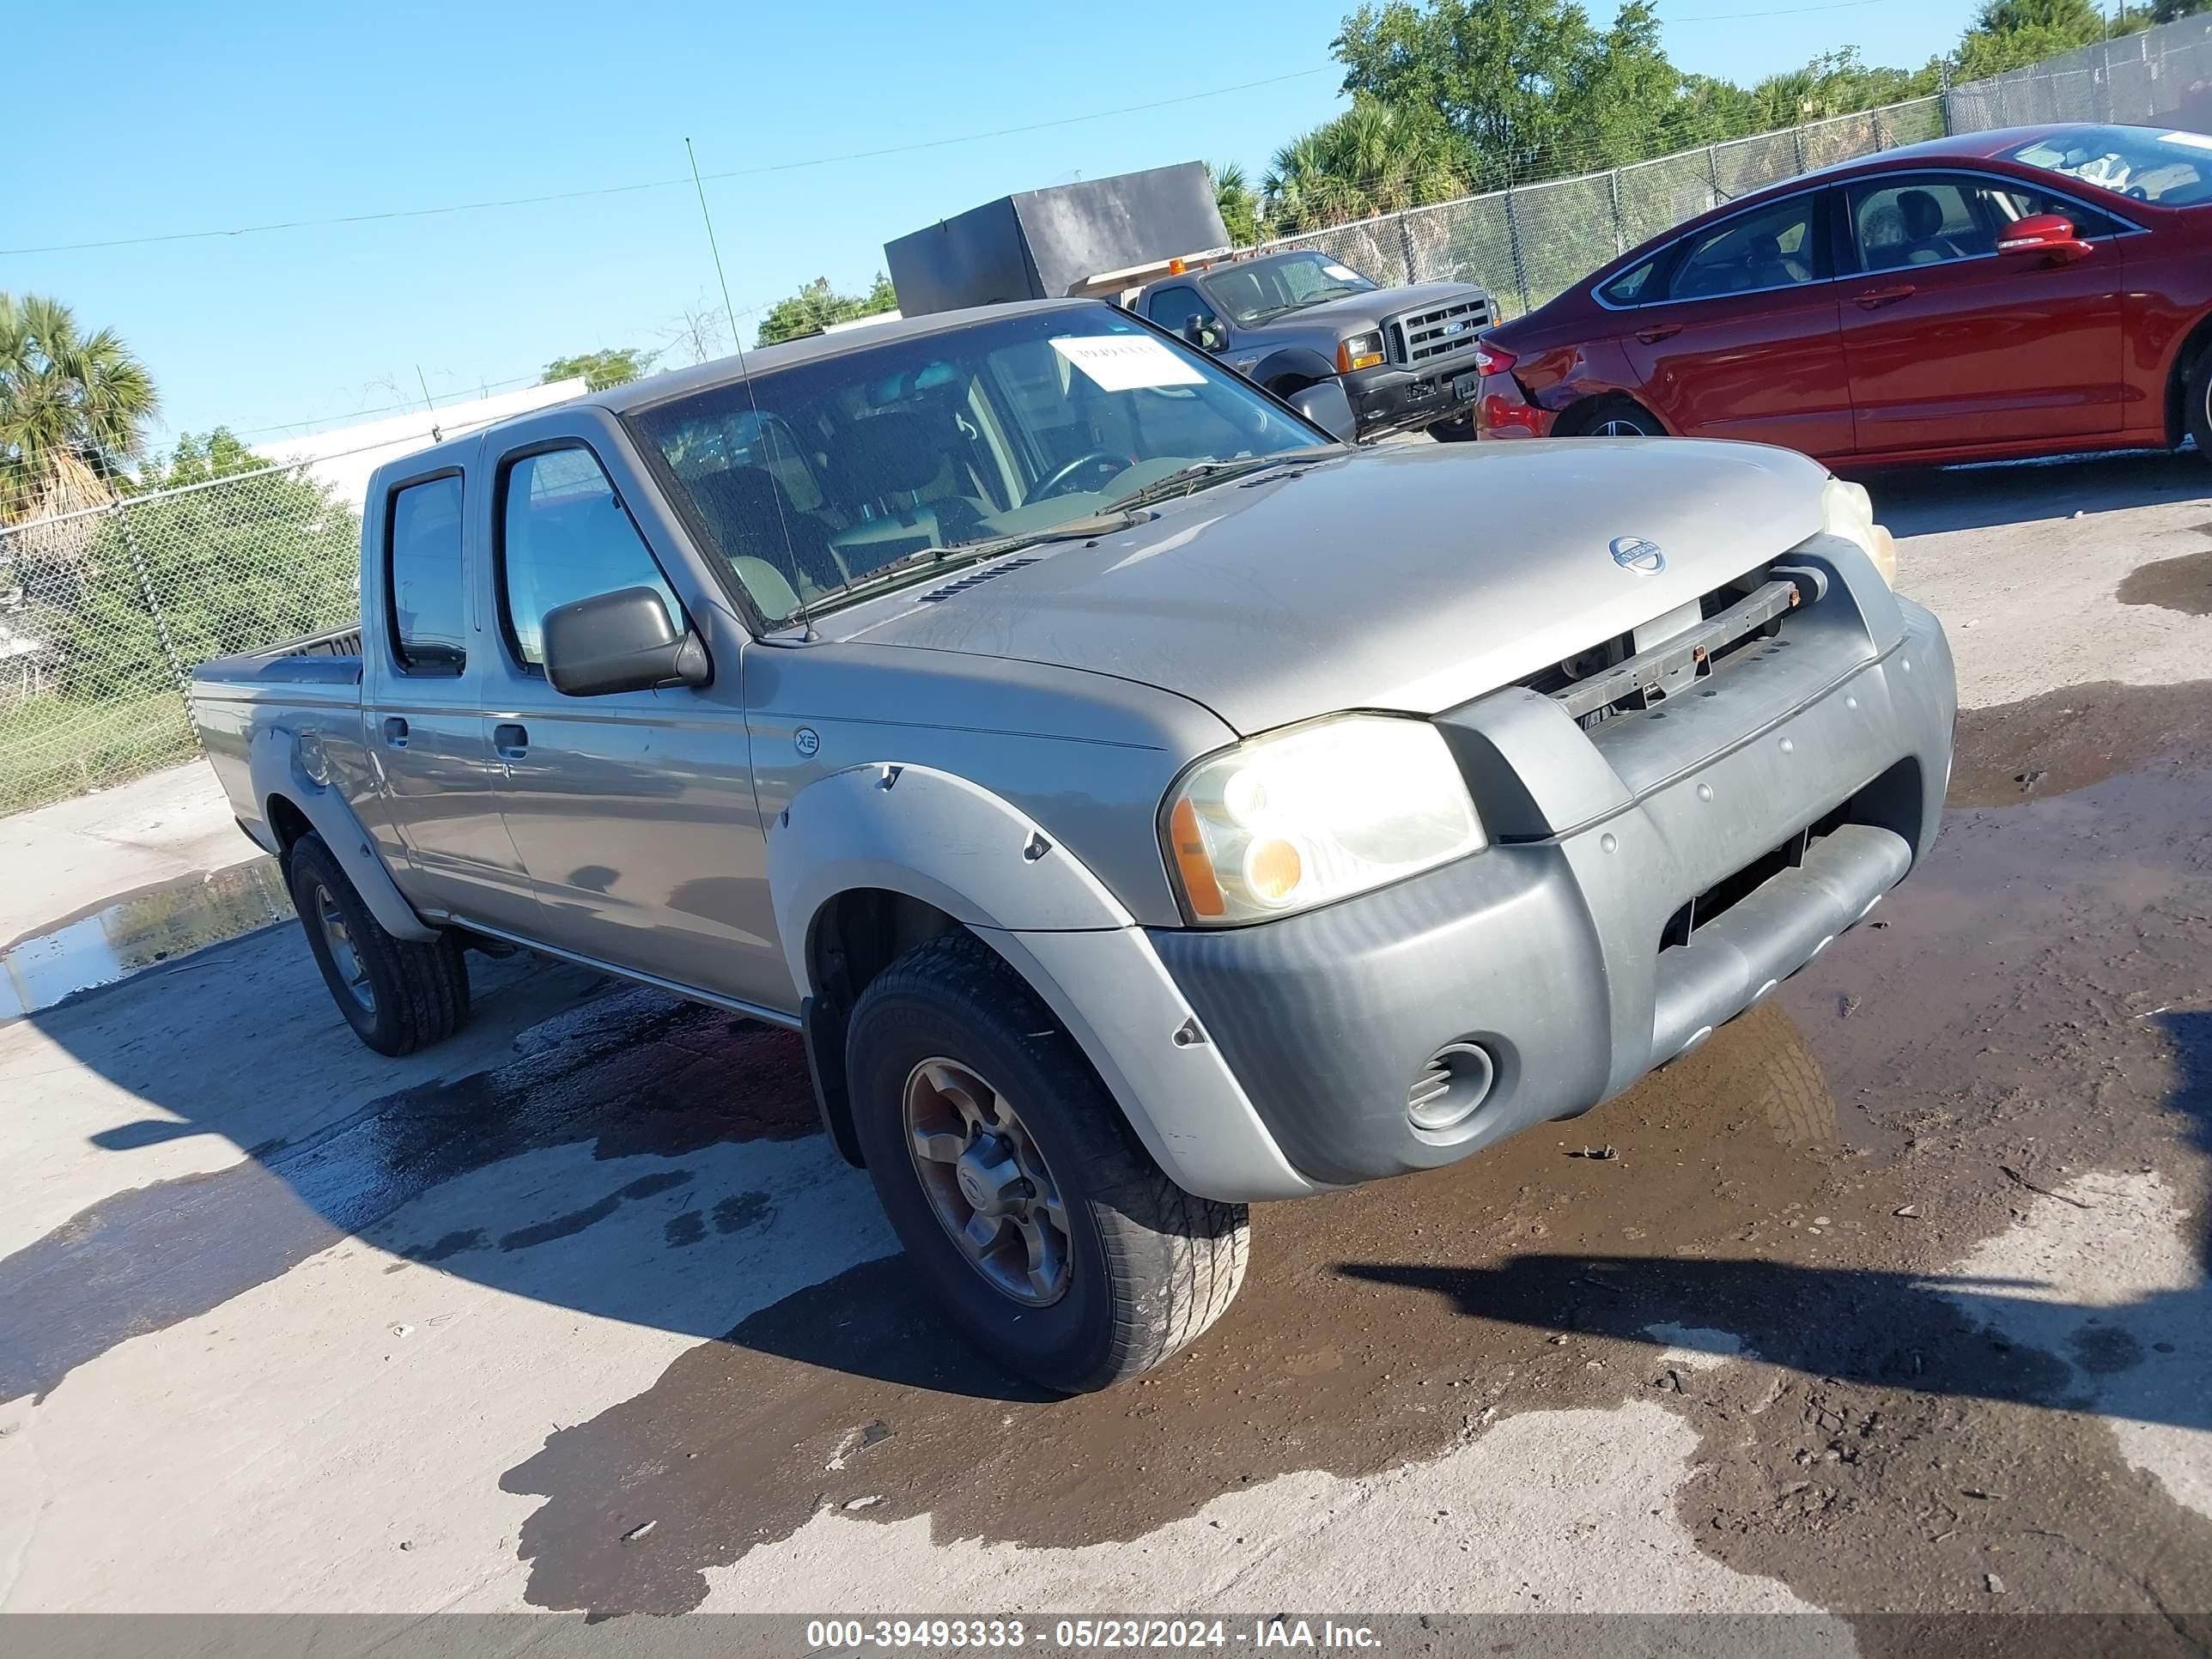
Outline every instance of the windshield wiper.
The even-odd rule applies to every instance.
[[[893,560],[860,577],[827,592],[811,608],[817,611],[837,607],[848,601],[948,565],[964,567],[1028,546],[1057,541],[1089,538],[1127,528],[1140,521],[1132,512],[1115,509],[1032,531],[921,549]]]
[[[1188,493],[1206,484],[1224,481],[1227,477],[1319,457],[1302,458],[1291,453],[1269,456],[1199,460],[1170,473],[1109,504],[1109,510],[1133,508]]]

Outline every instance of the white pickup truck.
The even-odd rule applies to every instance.
[[[862,329],[630,385],[454,439],[379,471],[366,513],[359,632],[207,664],[193,682],[200,730],[246,834],[283,857],[309,941],[344,1018],[371,1046],[395,1054],[447,1036],[467,1012],[466,950],[528,946],[803,1031],[828,1134],[870,1174],[907,1249],[957,1325],[1008,1366],[1061,1389],[1100,1388],[1158,1364],[1224,1310],[1245,1270],[1248,1202],[1316,1194],[1459,1160],[1527,1126],[1586,1112],[1706,1038],[1863,918],[1933,842],[1950,764],[1954,684],[1939,624],[1890,590],[1891,550],[1861,491],[1794,453],[1686,441],[1347,448],[1348,410],[1333,381],[1286,404],[1144,320],[1090,301],[1042,301]]]

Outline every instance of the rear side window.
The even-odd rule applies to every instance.
[[[1597,290],[1601,298],[1610,303],[1620,306],[1631,306],[1657,296],[1651,281],[1660,262],[1660,256],[1654,255],[1613,278]]]
[[[576,600],[635,586],[650,587],[659,595],[672,621],[682,627],[684,611],[591,450],[566,447],[525,456],[510,463],[504,474],[500,538],[500,580],[507,629],[517,657],[526,668],[542,668],[543,623],[547,611]]]
[[[387,553],[389,605],[394,652],[399,666],[406,672],[458,675],[465,665],[462,547],[463,479],[454,474],[401,487],[390,496]]]
[[[1820,195],[1813,191],[1741,214],[1692,240],[1672,281],[1671,297],[1680,300],[1770,290],[1812,283],[1820,278],[1818,239],[1814,231],[1814,216]]]

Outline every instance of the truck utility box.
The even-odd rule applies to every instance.
[[[885,256],[902,314],[909,317],[985,304],[1068,296],[1099,274],[1227,248],[1231,240],[1218,210],[1212,180],[1203,163],[1191,162],[1006,196],[885,244]]]

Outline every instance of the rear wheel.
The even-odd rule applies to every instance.
[[[1607,398],[1592,406],[1575,422],[1571,435],[1590,437],[1658,437],[1667,435],[1658,419],[1640,405],[1628,398]]]
[[[1470,411],[1453,420],[1431,424],[1426,429],[1431,438],[1439,442],[1468,442],[1475,441],[1478,435],[1473,413]]]
[[[1052,1389],[1072,1393],[1102,1389],[1151,1369],[1193,1340],[1225,1311],[1244,1274],[1249,1235],[1246,1206],[1201,1200],[1176,1188],[1146,1152],[1070,1037],[1005,961],[971,935],[956,932],[921,945],[890,965],[861,994],[848,1023],[848,1066],[855,1128],[880,1200],[902,1243],[963,1335],[996,1362]]]
[[[309,833],[292,846],[288,862],[289,889],[316,961],[340,1012],[364,1043],[382,1054],[402,1056],[452,1035],[467,1018],[469,984],[463,946],[450,933],[428,942],[400,939],[379,924],[319,835]]]

